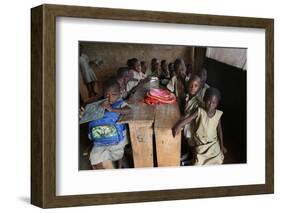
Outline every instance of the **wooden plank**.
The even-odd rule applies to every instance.
[[[155,114],[155,119],[154,128],[156,148],[157,160],[157,167],[175,166],[179,166],[180,164],[181,134],[179,134],[175,137],[173,137],[171,128],[177,121],[180,117],[180,112],[179,108],[177,104],[167,104],[163,105],[157,105]]]
[[[133,153],[134,167],[136,168],[149,167],[153,167],[153,135],[152,122],[148,125],[139,124],[131,122],[132,123],[129,123],[130,136],[132,147]]]
[[[180,117],[180,112],[178,104],[163,104],[161,105],[157,105],[155,111],[155,127],[160,128],[172,128],[175,123],[177,122]]]
[[[140,123],[147,124],[148,122],[148,125],[154,121],[155,108],[152,106],[147,105],[143,104],[145,105],[131,105],[131,107],[132,109],[130,113],[122,115],[121,116],[118,122],[119,123],[128,123],[132,122],[133,123],[137,123],[142,124]]]

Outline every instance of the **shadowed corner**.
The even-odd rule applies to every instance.
[[[30,204],[30,197],[26,197],[23,196],[18,198],[21,202],[28,204]]]

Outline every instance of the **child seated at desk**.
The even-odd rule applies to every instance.
[[[192,123],[193,128],[191,138],[189,143],[193,148],[193,165],[199,165],[222,164],[224,159],[224,155],[227,151],[223,143],[223,137],[221,124],[220,119],[223,113],[223,112],[217,109],[218,104],[221,98],[220,93],[216,88],[209,88],[206,92],[204,98],[205,104],[204,108],[199,107],[195,112],[190,115],[183,118],[176,124],[172,130],[174,136],[179,133],[182,128],[187,124]]]
[[[135,58],[134,58],[127,60],[127,63],[129,70],[130,79],[127,84],[126,88],[127,92],[132,93],[134,93],[138,85],[140,85],[145,83],[149,81],[149,79],[141,70],[141,66],[139,60]]]
[[[117,70],[117,74],[116,79],[119,84],[120,88],[121,97],[124,99],[126,99],[128,97],[129,93],[129,91],[127,91],[127,85],[128,83],[131,79],[131,75],[129,73],[129,69],[126,67],[121,67]]]
[[[156,58],[154,58],[151,60],[150,69],[148,69],[146,73],[147,73],[148,77],[149,76],[159,77],[160,73],[160,63],[158,59]]]
[[[122,167],[122,160],[124,153],[124,147],[128,144],[126,132],[126,128],[124,124],[116,124],[116,122],[120,116],[120,114],[125,114],[129,112],[130,108],[128,104],[120,97],[120,87],[116,79],[112,79],[104,83],[104,96],[106,100],[100,104],[105,110],[103,118],[93,121],[89,123],[89,136],[94,145],[91,151],[89,159],[91,163],[93,169],[103,169],[103,162],[109,160],[113,161],[117,161],[118,165],[118,169]]]
[[[169,72],[167,60],[162,60],[161,63],[161,73],[159,77],[161,79],[170,79],[170,72]]]
[[[181,59],[176,59],[174,63],[174,70],[175,74],[171,79],[167,85],[167,89],[174,93],[176,96],[178,100],[179,106],[182,112],[184,101],[186,93],[186,85],[188,81],[188,79],[186,75],[186,67],[184,61]]]

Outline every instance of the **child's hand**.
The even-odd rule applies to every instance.
[[[110,111],[112,110],[112,108],[107,99],[106,101],[105,101],[101,103],[101,107],[102,107],[107,110]]]
[[[227,148],[224,146],[222,146],[222,150],[223,154],[226,154],[227,152]]]
[[[178,123],[176,124],[172,127],[172,132],[174,138],[178,133],[179,135],[179,133],[181,130],[181,125],[179,125]]]

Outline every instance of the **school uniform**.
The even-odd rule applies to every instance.
[[[146,75],[149,76],[154,76],[158,77],[159,75],[158,71],[157,70],[151,71],[153,70],[149,69],[146,71]]]
[[[178,100],[179,108],[180,106],[180,111],[183,112],[183,110],[185,103],[185,97],[186,95],[185,86],[187,83],[189,79],[187,76],[184,81],[185,82],[180,82],[177,77],[178,76],[173,76],[166,86],[168,90],[169,90],[175,94]]]
[[[197,92],[197,94],[195,96],[191,97],[187,93],[185,100],[184,113],[185,117],[192,115],[194,113],[195,113],[199,106],[204,107],[203,102],[201,102]],[[189,139],[191,136],[191,124],[186,124],[183,129],[183,133],[186,139]]]
[[[205,83],[203,87],[198,91],[198,95],[200,102],[204,102],[204,96],[207,89],[211,87],[206,83]]]
[[[190,145],[194,146],[194,165],[205,165],[222,164],[224,159],[224,155],[220,147],[218,136],[217,128],[221,117],[223,112],[219,110],[216,110],[215,114],[212,118],[208,117],[207,112],[203,108],[199,107],[198,110],[198,115],[196,119],[195,118],[194,128],[192,131],[192,137],[190,141]]]

